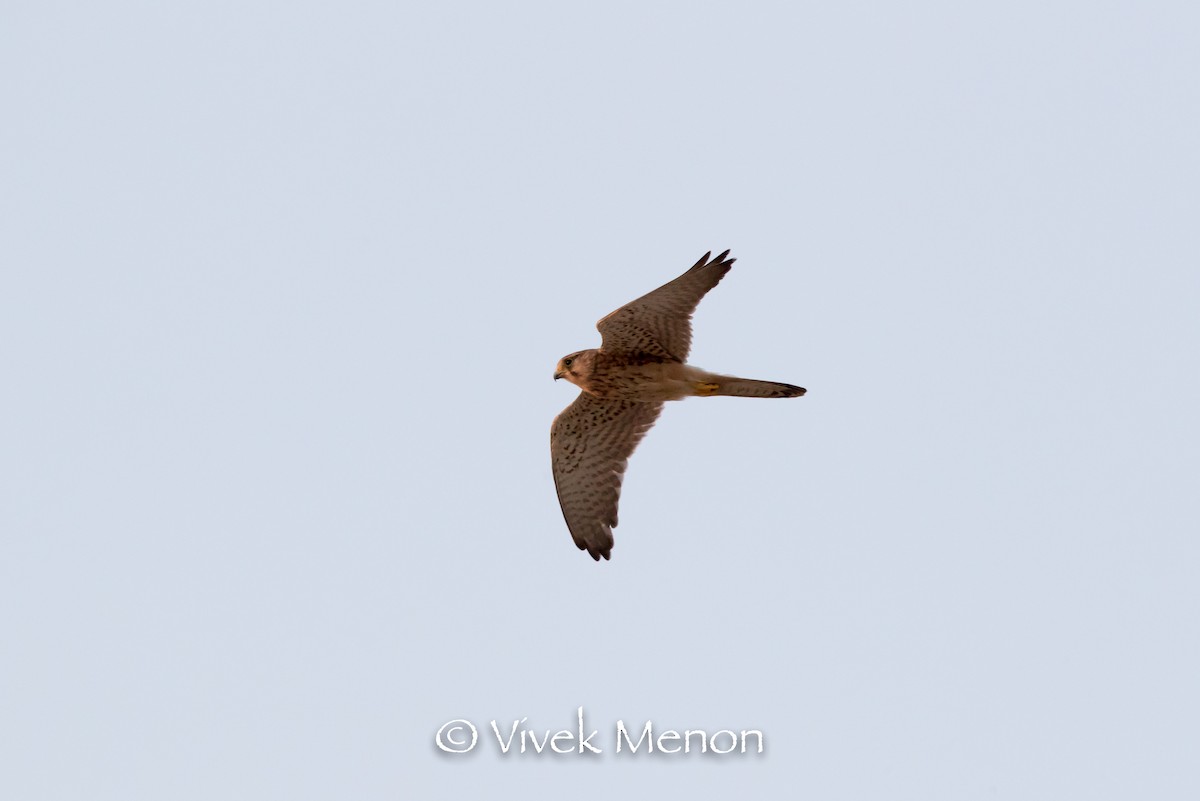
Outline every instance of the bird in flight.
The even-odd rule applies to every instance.
[[[731,396],[759,398],[787,398],[803,396],[807,390],[794,385],[714,374],[686,363],[691,341],[691,317],[701,298],[723,278],[734,262],[727,250],[710,261],[711,251],[681,276],[610,313],[596,324],[602,336],[602,347],[570,353],[558,362],[553,378],[566,380],[582,389],[577,399],[555,418],[551,432],[552,467],[561,510],[576,545],[595,559],[610,559],[613,542],[612,529],[618,525],[618,502],[623,476],[630,455],[659,416],[664,402],[688,397]]]

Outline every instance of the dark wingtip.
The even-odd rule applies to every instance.
[[[695,270],[700,268],[706,265],[711,255],[711,251],[708,251],[696,262],[690,270]]]
[[[728,268],[737,259],[733,258],[728,259],[726,258],[731,251],[727,249],[710,261],[712,251],[706,252],[703,257],[695,263],[689,271],[696,270],[706,267],[716,265],[724,266]]]
[[[589,556],[591,556],[595,561],[599,562],[602,556],[606,560],[610,560],[611,546],[609,548],[602,550],[583,543],[577,543],[578,548],[581,550],[586,550]]]

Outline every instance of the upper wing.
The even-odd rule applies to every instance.
[[[736,259],[726,259],[728,249],[710,262],[711,252],[707,253],[689,270],[674,280],[612,312],[596,324],[603,338],[602,350],[617,353],[651,353],[681,361],[686,360],[691,344],[691,316],[702,297],[719,282]]]
[[[586,392],[581,392],[577,399],[553,420],[551,435],[552,466],[558,496],[564,517],[576,545],[597,560],[610,558],[613,541],[611,530],[618,522],[618,502],[622,481],[628,458],[661,412],[662,404],[616,400],[600,400]]]

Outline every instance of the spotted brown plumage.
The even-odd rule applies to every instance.
[[[618,525],[618,499],[627,461],[638,443],[655,421],[662,409],[662,402],[606,401],[598,399],[586,392],[581,392],[577,399],[556,418],[552,427],[553,472],[561,508],[576,545],[597,559],[610,557],[613,540],[611,529]]]
[[[653,291],[625,305],[599,320],[596,327],[602,336],[602,350],[608,353],[639,354],[658,354],[682,362],[686,360],[691,345],[691,317],[700,300],[728,273],[735,259],[726,259],[730,251],[726,250],[710,262],[710,251],[684,274]]]
[[[608,314],[596,324],[602,336],[601,348],[575,352],[559,360],[554,379],[565,378],[582,389],[577,399],[554,419],[551,432],[552,468],[561,509],[576,545],[597,560],[610,558],[613,545],[612,528],[617,526],[620,488],[629,457],[659,415],[664,401],[715,395],[770,398],[803,396],[805,389],[794,385],[714,374],[685,363],[691,345],[691,317],[700,300],[732,267],[727,251],[710,261],[711,251],[680,277]]]

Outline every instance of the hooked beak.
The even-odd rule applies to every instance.
[[[566,371],[558,370],[554,374],[554,380],[558,380],[564,377]]]

